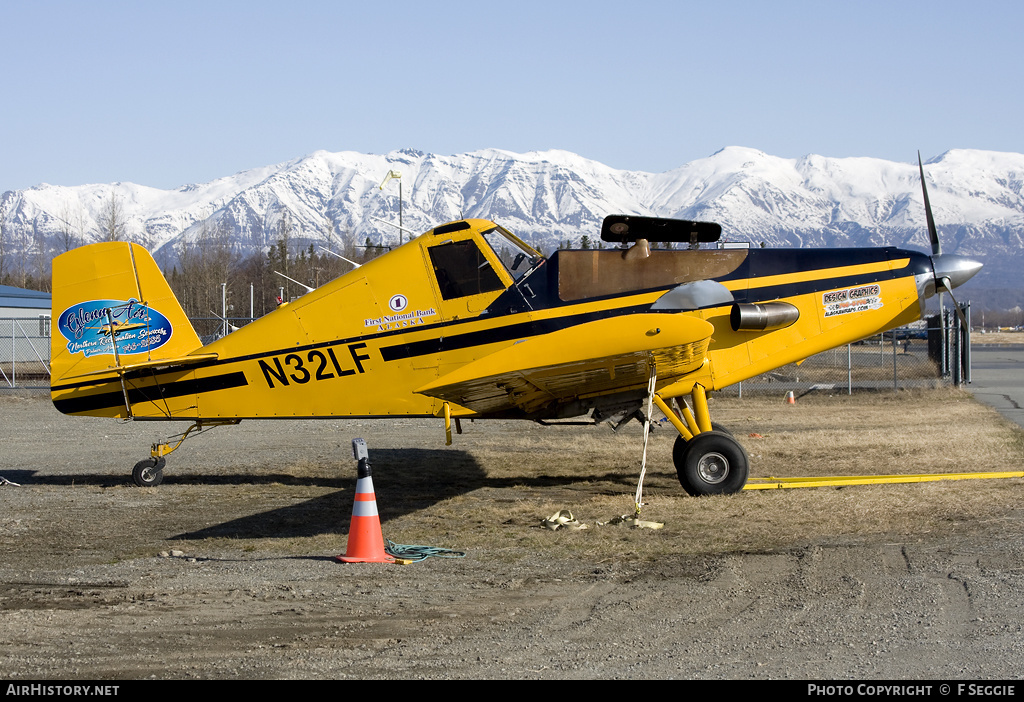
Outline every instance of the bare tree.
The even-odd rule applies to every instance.
[[[8,236],[7,232],[8,228],[7,220],[9,208],[8,200],[0,200],[0,282],[2,282],[6,273],[6,244]]]
[[[112,189],[109,201],[99,215],[98,220],[101,241],[126,241],[126,219],[121,205],[114,191]]]
[[[50,291],[51,283],[51,267],[52,255],[44,231],[38,226],[38,222],[33,221],[33,240],[31,249],[28,253],[29,262],[31,266],[31,272],[27,277],[32,280],[31,288],[37,290]]]
[[[83,213],[80,207],[73,212],[66,202],[57,218],[59,220],[57,240],[57,248],[62,252],[66,252],[80,245],[84,240],[84,233],[85,229]]]
[[[232,246],[230,230],[224,225],[212,227],[205,220],[191,243],[183,237],[176,247],[180,268],[172,276],[172,285],[186,313],[195,317],[207,317],[213,314],[221,314],[221,283],[233,283],[239,257]]]
[[[279,237],[276,246],[271,246],[267,253],[267,257],[272,271],[287,276],[279,279],[279,284],[284,290],[284,301],[290,300],[294,285],[288,279],[293,277],[291,269],[289,251],[292,229],[286,210],[280,220],[278,229]]]

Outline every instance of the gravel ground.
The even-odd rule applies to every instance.
[[[812,533],[798,543],[764,552],[672,554],[650,561],[581,559],[574,547],[587,532],[550,532],[554,546],[534,555],[510,545],[471,549],[462,559],[433,558],[413,565],[340,565],[331,556],[344,552],[354,470],[348,440],[372,430],[371,457],[376,448],[438,445],[438,422],[322,422],[252,423],[198,437],[171,458],[167,484],[155,489],[134,488],[126,475],[154,439],[166,437],[167,425],[125,424],[60,416],[45,398],[0,397],[0,476],[21,485],[0,485],[0,665],[8,679],[503,678],[908,679],[1015,679],[1024,675],[1024,530],[1020,508],[955,533],[900,536]],[[402,514],[428,520],[444,499],[514,499],[514,486],[492,485],[464,493],[445,485]],[[284,470],[298,461],[327,468],[337,479]],[[458,547],[459,525],[444,526],[454,543]]]

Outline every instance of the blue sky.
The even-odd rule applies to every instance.
[[[571,151],[617,168],[661,173],[730,145],[754,147],[778,156],[868,156],[911,162],[919,148],[926,159],[955,147],[1024,152],[1021,28],[1024,24],[1024,2],[873,2],[688,2],[518,0],[514,3],[385,0],[381,2],[145,2],[0,0],[3,30],[0,42],[0,192],[45,183],[65,185],[127,181],[167,189],[297,158],[316,150],[382,153],[405,147],[448,155],[490,147],[520,152],[556,148]]]

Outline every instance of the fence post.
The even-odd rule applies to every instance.
[[[959,315],[954,314],[952,321],[952,333],[953,347],[950,356],[952,375],[952,381],[955,387],[959,387],[963,384],[962,369],[962,354],[961,335],[962,333]]]
[[[950,349],[949,324],[947,320],[947,310],[941,308],[940,320],[942,328],[941,339],[942,337],[942,365],[941,372],[944,379],[951,376]]]
[[[896,330],[893,330],[892,348],[893,352],[893,369],[894,391],[898,391],[897,368],[897,350],[898,346]]]
[[[847,366],[848,376],[848,395],[852,395],[852,345],[848,343],[847,348],[847,360],[848,368]]]
[[[965,382],[971,383],[971,315],[970,308],[971,306],[969,301],[965,301],[963,309],[967,323],[964,333],[964,370]]]

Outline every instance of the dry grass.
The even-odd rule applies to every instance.
[[[630,511],[639,468],[641,434],[636,424],[614,436],[607,428],[529,427],[510,423],[477,423],[455,442],[473,456],[484,476],[479,486],[438,503],[422,513],[410,513],[387,526],[425,540],[441,532],[459,546],[501,551],[510,558],[524,550],[572,549],[590,560],[653,559],[699,553],[772,549],[823,539],[853,539],[888,533],[894,538],[916,540],[926,533],[960,528],[978,520],[1002,519],[1020,504],[1024,483],[1021,479],[746,492],[734,496],[696,499],[686,496],[679,487],[671,462],[672,431],[662,429],[651,439],[643,518],[666,523],[663,531],[643,533],[620,527],[596,527],[596,523]],[[1021,470],[1022,432],[959,390],[938,390],[854,395],[809,395],[793,406],[776,399],[715,399],[711,407],[716,421],[734,430],[751,455],[753,476],[768,477]],[[587,531],[555,534],[535,527],[541,518],[565,507],[591,526]],[[450,479],[438,470],[436,480]]]
[[[1024,332],[991,332],[986,334],[976,333],[972,333],[971,338],[971,343],[978,345],[1009,345],[1024,344]]]
[[[203,455],[203,464],[189,470],[180,464],[149,501],[146,524],[159,524],[163,510],[181,526],[176,542],[184,551],[217,549],[299,554],[343,552],[351,507],[354,467],[347,445],[349,436],[367,437],[384,535],[397,543],[422,544],[472,551],[475,557],[520,563],[575,555],[586,568],[633,561],[653,562],[696,555],[785,549],[820,542],[840,543],[870,539],[915,542],[932,533],[950,534],[1020,518],[1024,479],[1008,479],[745,492],[725,497],[691,498],[681,490],[671,460],[674,430],[663,427],[651,434],[642,518],[666,524],[659,532],[595,524],[632,511],[642,445],[641,427],[634,422],[615,434],[606,427],[546,427],[520,422],[490,421],[467,423],[451,448],[444,448],[440,421],[340,423],[330,429],[337,438],[336,449],[304,438],[304,424],[274,423],[255,425],[247,452],[205,454],[198,443],[188,455]],[[962,391],[937,390],[828,395],[817,391],[788,406],[781,397],[712,398],[713,420],[732,430],[751,456],[752,477],[775,477],[1021,470],[1024,432]],[[590,527],[584,531],[552,532],[539,527],[540,519],[567,508]],[[268,465],[263,443],[285,446],[285,465]],[[254,464],[230,465],[237,458]]]

